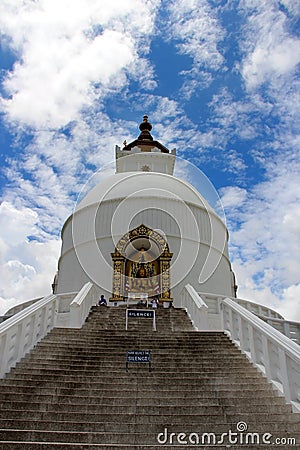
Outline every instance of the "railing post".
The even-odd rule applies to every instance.
[[[284,334],[290,338],[291,337],[290,334],[290,327],[289,323],[285,321],[283,324],[283,330]]]
[[[243,329],[242,322],[242,318],[239,314],[238,319],[238,330],[240,345],[241,348],[244,349],[244,342]]]
[[[203,299],[195,290],[191,285],[187,284],[184,288],[181,294],[181,304],[186,310],[196,329],[201,330],[209,330],[208,319],[208,307]]]
[[[225,307],[223,303],[221,301],[220,304],[220,312],[221,318],[220,316],[221,320],[221,329],[224,330],[225,330],[225,319],[224,315],[225,311],[224,312]]]
[[[3,351],[2,350],[1,364],[0,377],[2,378],[8,370],[8,350],[9,346],[8,341],[8,333],[7,333],[1,338],[2,342],[1,347]]]
[[[17,359],[19,360],[20,359],[23,357],[24,351],[25,334],[26,328],[24,322],[21,322],[19,326],[21,328],[20,331],[18,339],[19,342]]]
[[[248,325],[249,343],[249,347],[252,362],[255,364],[256,364],[257,360],[255,348],[255,344],[253,328],[249,322]]]
[[[80,305],[76,304],[71,304],[70,309],[70,327],[73,328],[81,328],[82,324],[81,323],[81,310]]]
[[[287,368],[287,364],[285,352],[281,349],[279,349],[279,356],[280,366],[281,380],[283,387],[284,394],[287,401],[290,402],[291,400],[291,392],[289,384],[289,380]]]
[[[233,310],[230,308],[228,312],[229,314],[228,316],[229,326],[231,337],[234,341],[236,340],[234,327],[233,324]]]
[[[268,378],[271,378],[271,372],[270,361],[268,344],[268,340],[266,336],[264,335],[262,335],[262,346],[264,362],[265,374]]]
[[[84,285],[80,291],[73,300],[70,305],[70,321],[69,326],[72,328],[81,328],[85,320],[89,313],[91,305],[95,303],[95,289],[92,283],[90,281]]]

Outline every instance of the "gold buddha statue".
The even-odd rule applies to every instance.
[[[153,290],[151,278],[147,278],[147,273],[145,267],[141,266],[137,271],[136,273],[136,277],[131,279],[131,291],[133,292],[148,293]]]

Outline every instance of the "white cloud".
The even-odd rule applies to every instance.
[[[282,300],[278,307],[279,312],[285,317],[287,317],[291,320],[294,320],[299,322],[300,318],[300,284],[295,284],[297,285],[292,285],[287,288],[283,290]]]
[[[236,186],[228,186],[230,187],[222,188],[220,191],[221,197],[221,201],[224,208],[239,208],[244,204],[247,199],[247,192],[246,190]]]
[[[154,29],[155,12],[158,2],[145,2],[134,0],[119,2],[80,0],[75,3],[69,0],[42,0],[38,2],[10,0],[4,2],[0,23],[2,34],[6,36],[8,44],[18,53],[18,59],[12,71],[6,78],[3,84],[7,94],[7,98],[2,99],[2,110],[7,114],[9,119],[33,127],[61,127],[73,120],[78,120],[81,109],[91,107],[96,99],[101,100],[114,89],[119,89],[127,83],[126,69],[130,71],[142,52],[147,50],[147,37]],[[148,69],[148,77],[143,77],[151,88],[151,83]],[[140,20],[140,11],[143,11],[143,20]]]
[[[172,37],[180,40],[178,44],[178,48],[181,53],[191,56],[196,64],[205,66],[215,69],[220,67],[224,60],[217,48],[217,44],[221,41],[224,36],[224,31],[221,27],[216,17],[216,12],[206,0],[182,0],[180,3],[172,1],[168,7],[170,15],[169,30]]]
[[[272,285],[270,284],[263,287],[258,287],[251,276],[251,272],[248,272],[248,267],[245,267],[243,263],[235,261],[233,265],[233,269],[238,276],[238,282],[239,286],[238,293],[238,298],[247,299],[256,303],[269,307],[282,315],[287,320],[299,322],[300,320],[300,304],[299,300],[300,290],[300,284],[293,284],[283,289],[280,295],[276,294],[272,291]]]
[[[12,245],[16,246],[22,242],[26,236],[35,234],[37,230],[36,228],[37,218],[37,213],[28,208],[24,208],[16,209],[12,205],[5,201],[0,206],[0,222],[1,238],[7,247]]]
[[[168,8],[168,19],[166,24],[167,30],[165,37],[168,40],[174,40],[179,53],[189,56],[192,61],[190,69],[182,71],[181,74],[185,80],[182,86],[182,94],[185,99],[189,99],[194,91],[201,86],[204,87],[209,85],[213,79],[210,72],[220,69],[224,63],[224,58],[218,47],[220,42],[223,40],[225,33],[217,18],[217,9],[211,7],[209,2],[205,0],[183,0],[179,2],[173,0],[169,2]]]
[[[290,38],[286,38],[283,42],[277,43],[271,41],[268,45],[264,42],[258,44],[252,53],[248,57],[243,66],[242,73],[247,85],[250,89],[267,81],[272,81],[273,77],[284,75],[290,73],[300,62],[300,40]]]
[[[292,75],[296,67],[300,62],[300,40],[289,34],[288,17],[274,4],[276,3],[269,1],[263,2],[258,1],[250,2],[240,2],[242,12],[248,14],[248,20],[245,26],[244,39],[241,39],[241,46],[246,53],[241,68],[241,73],[245,80],[247,88],[251,90],[266,82],[272,84],[279,82],[284,82],[285,76]]]
[[[272,105],[268,101],[264,100],[258,95],[250,96],[246,96],[241,99],[237,100],[234,97],[228,90],[224,88],[218,93],[214,95],[209,105],[212,109],[214,113],[213,118],[213,123],[216,127],[221,128],[228,142],[232,136],[237,136],[243,140],[248,140],[256,138],[259,134],[261,130],[263,119],[269,114],[272,109]]]
[[[32,242],[24,244],[18,248],[18,260],[10,259],[6,262],[0,265],[0,278],[5,280],[5,285],[2,284],[0,290],[0,314],[2,314],[14,304],[21,303],[25,301],[50,294],[52,290],[51,287],[57,267],[60,242],[57,238],[44,243]],[[32,261],[30,264],[22,262],[22,254]],[[11,248],[12,254],[15,249]]]
[[[116,31],[104,31],[102,35],[97,37],[91,42],[82,34],[74,43],[57,41],[53,47],[49,46],[45,52],[46,45],[42,46],[36,54],[30,49],[24,63],[15,65],[14,71],[4,84],[5,88],[11,99],[3,100],[3,108],[9,115],[11,120],[21,122],[33,127],[56,127],[63,126],[70,121],[78,118],[78,114],[81,109],[92,105],[96,93],[91,88],[91,84],[99,80],[105,86],[116,82],[112,77],[133,60],[134,56],[133,44],[130,39]],[[27,108],[29,103],[32,108]]]
[[[18,209],[8,202],[3,202],[0,206],[0,247],[1,251],[0,270],[0,279],[6,281],[1,283],[0,290],[0,314],[4,313],[13,304],[41,296],[48,295],[51,291],[51,286],[57,267],[58,255],[60,244],[59,239],[55,238],[49,239],[45,242],[39,242],[35,239],[41,238],[41,233],[37,225],[38,218],[36,212],[28,208],[20,207]]]
[[[298,167],[290,167],[288,177],[282,160],[280,170],[276,167],[277,172],[270,169],[268,175],[269,180],[258,184],[246,193],[244,189],[230,187],[222,189],[222,199],[228,221],[230,225],[230,242],[231,258],[236,272],[237,282],[240,287],[237,295],[272,306],[284,311],[287,318],[295,319],[299,309],[289,309],[290,305],[297,302],[300,267],[299,255],[300,251],[300,228],[299,224],[300,212],[299,182]],[[296,319],[300,320],[299,314]]]

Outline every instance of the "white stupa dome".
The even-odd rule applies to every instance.
[[[175,303],[185,285],[189,282],[196,290],[232,296],[234,292],[234,283],[227,248],[228,234],[226,226],[201,194],[189,183],[173,176],[176,149],[170,151],[150,136],[151,127],[145,115],[144,122],[140,126],[141,133],[138,139],[127,145],[125,141],[123,150],[116,146],[116,165],[117,173],[101,180],[78,204],[73,213],[67,220],[62,231],[62,248],[55,288],[57,293],[79,291],[87,281],[91,281],[109,298],[120,298],[122,302],[127,293],[125,280],[129,272],[134,273],[129,261],[130,253],[140,249],[149,243],[147,258],[152,251],[156,262],[146,266],[159,277],[162,299],[166,293],[163,283],[168,279],[169,286],[167,294]],[[166,242],[167,254],[158,254],[163,248],[159,242]],[[119,247],[119,242],[124,242],[128,251],[122,253]]]
[[[176,199],[205,208],[214,214],[214,211],[201,194],[190,184],[183,180],[167,174],[154,172],[127,172],[116,174],[108,177],[92,189],[81,201],[76,208],[76,212],[88,206],[95,204],[99,204],[100,202],[124,198],[134,195],[139,198],[152,196],[164,198],[164,197]]]

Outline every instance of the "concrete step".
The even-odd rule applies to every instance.
[[[109,414],[135,414],[142,415],[153,414],[151,415],[160,414],[171,415],[174,410],[174,406],[162,405],[153,406],[147,405],[123,405],[95,404],[89,403],[81,404],[83,403],[43,402],[43,405],[39,402],[25,402],[13,400],[13,401],[1,401],[0,404],[1,412],[8,410],[18,409],[19,411],[28,409],[42,411],[73,412]],[[187,405],[189,406],[181,405],[180,408],[180,414],[189,414],[210,415],[223,414],[223,407],[219,405],[203,405]],[[281,413],[286,412],[286,408],[282,406],[273,406],[274,413]],[[269,406],[269,410],[273,407]]]
[[[128,331],[122,329],[114,330],[89,329],[81,328],[81,334],[77,337],[82,340],[83,336],[92,338],[103,337],[107,337],[112,339],[120,336],[123,337],[131,338],[135,336],[139,336],[145,339],[149,336],[154,339],[158,340],[179,341],[196,340],[200,342],[210,342],[214,343],[223,342],[228,342],[227,336],[223,333],[219,332],[219,335],[206,334],[208,332],[188,331],[179,331],[175,333],[166,332],[162,332],[158,335],[155,331],[136,332],[128,330]],[[51,338],[57,338],[58,336],[62,336],[70,338],[76,338],[76,329],[65,328],[58,328],[51,333]],[[43,339],[46,341],[50,336]]]
[[[120,406],[141,405],[150,407],[166,405],[174,407],[181,406],[185,406],[187,403],[192,406],[212,405],[210,406],[220,405],[228,407],[241,406],[245,404],[245,397],[237,399],[232,399],[232,397],[225,398],[221,398],[214,395],[209,396],[208,393],[205,397],[193,394],[180,396],[180,391],[174,395],[170,395],[162,397],[160,392],[158,397],[153,399],[153,394],[148,392],[148,396],[137,392],[127,391],[127,395],[120,396],[115,390],[115,396],[108,396],[108,394],[102,391],[98,391],[98,395],[94,392],[87,391],[87,395],[80,395],[75,392],[71,395],[56,394],[54,393],[44,394],[35,392],[34,397],[32,393],[27,393],[24,389],[19,393],[15,388],[13,391],[5,392],[1,392],[1,397],[0,402],[12,401],[12,393],[14,402],[25,402],[29,403],[33,400],[39,403],[56,403],[56,402],[72,404],[95,404],[99,406],[104,405]],[[257,408],[260,406],[281,406],[286,405],[281,397],[274,398],[273,396],[264,396],[264,398],[255,398],[247,397],[247,409],[252,408]],[[291,409],[288,405],[289,412]]]
[[[121,383],[118,379],[114,380],[114,384],[110,386],[105,382],[88,381],[84,376],[81,380],[76,379],[73,381],[67,380],[63,383],[55,378],[51,381],[47,380],[32,380],[24,378],[19,379],[7,379],[3,380],[3,386],[23,386],[25,382],[29,386],[39,391],[39,389],[57,389],[58,392],[66,392],[72,390],[87,390],[90,392],[101,391],[109,393],[115,392],[120,393],[128,391],[132,393],[138,391],[146,395],[147,392],[151,394],[153,386],[153,381],[147,383],[143,382]],[[164,392],[173,395],[172,393],[180,393],[184,392],[185,395],[204,395],[215,393],[218,397],[227,396],[234,398],[236,392],[240,397],[259,396],[271,393],[275,395],[271,384],[262,384],[255,386],[255,391],[249,383],[240,384],[237,386],[232,385],[232,383],[222,384],[218,384],[210,382],[205,385],[186,383],[183,391],[183,385],[176,383],[173,385],[167,384],[165,378],[162,383],[158,383],[155,387],[155,395],[163,395]]]
[[[73,431],[75,432],[58,431],[20,430],[12,430],[0,430],[0,440],[5,441],[14,441],[18,440],[22,441],[41,442],[46,442],[48,441],[66,443],[72,443],[105,444],[103,443],[109,444],[113,443],[113,439],[116,439],[118,443],[122,445],[126,444],[139,445],[155,445],[158,441],[158,434],[145,432],[141,433],[134,432],[126,433],[114,433],[114,438],[111,434],[103,432],[85,432]],[[215,434],[216,442],[221,440],[221,434]],[[170,437],[172,442],[174,442],[174,436]],[[166,440],[162,434],[161,439]]]
[[[110,413],[74,411],[70,410],[67,415],[67,420],[74,422],[110,422],[114,421],[120,424],[124,423],[143,424],[153,423],[160,424],[168,423],[177,424],[186,427],[191,425],[204,424],[213,424],[222,422],[235,423],[242,421],[249,423],[268,423],[272,422],[289,424],[292,423],[299,423],[299,415],[296,414],[276,413],[261,412],[254,414],[250,412],[238,412],[220,415],[218,411],[214,414],[184,414],[176,409],[170,414],[159,413],[155,414]],[[48,410],[46,411],[27,408],[29,409],[24,409],[0,410],[0,419],[26,419],[29,417],[33,420],[64,421],[66,418],[66,411]]]
[[[161,332],[159,338],[163,338],[176,339],[185,337],[194,338],[207,341],[210,340],[223,340],[227,339],[227,335],[224,333],[219,331],[215,332],[203,331],[187,330],[179,331],[175,333],[170,332],[168,329],[163,332]],[[85,324],[81,329],[81,335],[90,335],[93,333],[96,335],[108,335],[113,337],[120,334],[123,335],[127,335],[142,334],[138,330],[138,332],[127,331],[123,328],[116,330],[113,329],[103,330],[97,326],[93,327],[92,325],[86,326]],[[54,336],[65,334],[64,335],[72,336],[76,335],[76,331],[79,329],[65,328],[56,328],[51,334]],[[155,332],[150,331],[143,333],[143,335],[147,335],[147,334],[155,336]]]
[[[57,382],[51,385],[47,384],[38,387],[35,383],[29,385],[10,383],[2,384],[1,391],[3,396],[14,394],[18,395],[19,392],[24,395],[50,395],[74,397],[79,396],[86,398],[92,397],[97,398],[119,399],[132,397],[135,399],[144,398],[149,402],[150,399],[171,399],[184,398],[189,401],[193,400],[200,401],[207,399],[213,401],[217,398],[219,402],[230,401],[235,403],[256,401],[258,405],[265,400],[267,404],[272,401],[284,403],[284,399],[268,385],[267,389],[264,387],[258,387],[255,391],[249,386],[242,390],[236,389],[232,386],[227,389],[221,389],[217,390],[200,387],[195,390],[194,388],[187,388],[183,391],[181,387],[175,385],[170,387],[165,385],[156,385],[155,397],[152,390],[143,386],[138,385],[134,386],[126,386],[120,390],[119,387],[114,385],[110,387],[106,385],[101,389],[92,385],[88,386],[84,383],[72,383],[70,387],[57,386]],[[235,392],[236,396],[232,397]]]
[[[241,365],[235,366],[235,373],[228,369],[214,368],[211,366],[194,365],[187,364],[178,366],[174,364],[168,366],[168,370],[165,370],[167,364],[159,363],[153,358],[151,362],[151,370],[154,376],[158,376],[163,373],[174,374],[180,374],[183,376],[186,374],[190,374],[190,376],[218,378],[221,377],[229,377],[232,379],[242,376],[246,378],[261,378],[261,375],[256,371],[249,371]],[[51,374],[60,372],[63,376],[64,373],[75,374],[79,375],[83,373],[87,376],[92,376],[105,374],[109,371],[111,375],[116,375],[125,369],[125,358],[121,361],[116,361],[115,364],[98,361],[98,364],[93,364],[89,365],[85,364],[78,365],[72,364],[34,364],[30,370],[30,364],[27,364],[20,369],[17,373],[25,373],[29,371],[32,375],[41,373],[44,374]],[[77,369],[73,369],[74,365]],[[16,369],[12,372],[15,373]]]
[[[1,401],[0,406],[2,411],[12,410],[16,409],[20,410],[57,411],[62,411],[66,413],[71,412],[96,413],[107,414],[137,414],[142,415],[153,414],[161,414],[172,415],[175,407],[180,413],[185,415],[190,414],[206,415],[210,414],[213,415],[220,414],[233,415],[238,412],[236,405],[231,405],[209,404],[200,403],[186,406],[183,402],[177,405],[159,404],[160,405],[130,404],[113,404],[85,402],[87,403],[78,402],[66,403],[61,400],[49,402],[44,401],[43,403],[30,401],[28,402],[13,400],[15,401]],[[272,414],[280,414],[291,413],[291,408],[285,405],[273,405],[261,405],[260,410],[262,412]],[[245,413],[257,414],[257,405],[247,405],[244,409]]]
[[[119,376],[126,377],[125,371],[126,361],[125,355],[122,359],[118,359],[115,363],[100,360],[92,364],[84,363],[77,364],[77,360],[66,364],[60,362],[48,364],[46,363],[27,363],[21,367],[19,366],[12,371],[11,374],[31,373],[35,375],[59,372],[63,375],[64,373],[75,374],[84,374],[92,378],[94,375],[103,376]],[[214,367],[210,364],[182,364],[178,365],[175,363],[170,364],[159,361],[154,357],[151,360],[151,368],[153,376],[159,376],[163,373],[177,377],[181,375],[190,374],[190,378],[197,377],[198,379],[207,377],[216,378],[223,376],[223,378],[234,378],[242,376],[246,378],[261,378],[261,374],[256,370],[247,370],[243,364],[233,364],[231,368],[227,367],[223,368],[219,367]],[[150,369],[145,365],[140,366],[143,363],[129,363],[128,367],[132,370]]]
[[[0,449],[27,450],[129,449],[157,449],[188,448],[175,442],[158,445],[157,437],[166,427],[172,433],[215,433],[218,437],[230,429],[235,431],[237,423],[243,421],[248,425],[248,430],[282,436],[299,438],[299,415],[291,413],[291,408],[275,393],[270,385],[229,340],[223,332],[193,332],[191,324],[183,310],[157,310],[157,322],[162,328],[156,333],[151,330],[151,321],[141,320],[137,323],[130,321],[131,331],[124,331],[125,308],[94,308],[88,319],[81,330],[56,329],[49,333],[31,354],[20,363],[4,380],[0,380]],[[152,353],[152,369],[149,373],[147,364],[129,364],[129,373],[125,371],[126,350],[150,349]],[[241,447],[260,450],[262,446],[244,445]],[[208,448],[229,448],[221,445]],[[173,331],[185,327],[186,331]]]
[[[221,365],[221,361],[225,358],[224,366],[230,366],[230,363],[243,363],[248,362],[246,358],[239,354],[232,352],[218,352],[212,353],[208,352],[203,354],[200,352],[197,354],[189,349],[178,346],[164,349],[160,349],[147,345],[142,345],[133,344],[120,348],[107,348],[101,354],[101,346],[94,349],[92,349],[77,347],[77,349],[67,347],[63,349],[63,344],[59,347],[54,346],[51,352],[47,346],[47,351],[43,352],[41,348],[39,350],[35,355],[44,359],[51,354],[54,358],[59,357],[74,358],[82,358],[82,360],[90,359],[112,360],[112,358],[124,358],[128,350],[151,350],[153,358],[155,356],[163,361],[167,363],[172,362],[188,361],[202,362],[206,364],[210,363],[213,365]],[[179,354],[182,354],[182,358],[180,358]]]
[[[76,340],[76,338],[67,339],[62,337],[57,336],[54,340],[53,336],[47,340],[44,340],[39,344],[37,352],[41,348],[47,347],[54,348],[61,348],[64,346],[74,350],[78,348],[79,350],[83,351],[91,349],[92,351],[99,350],[107,351],[112,349],[116,350],[131,345],[135,345],[139,347],[148,345],[159,350],[172,350],[175,348],[187,349],[196,354],[215,354],[215,352],[222,354],[226,354],[227,350],[231,354],[239,354],[237,348],[230,344],[230,342],[221,342],[215,345],[209,342],[200,342],[197,340],[179,340],[173,341],[167,340],[151,339],[151,337],[142,338],[137,336],[129,337],[128,336],[111,339],[107,337],[99,337],[95,339],[88,339]]]
[[[24,420],[20,419],[0,419],[0,428],[3,429],[25,430],[64,431],[74,430],[84,432],[105,432],[112,433],[119,432],[122,428],[128,433],[138,432],[139,433],[145,432],[145,424],[141,423],[130,423],[124,422],[121,424],[115,421],[109,422],[92,422],[76,421],[72,422],[66,419],[62,421],[57,420],[53,421],[45,420],[30,420],[25,418]],[[216,433],[226,433],[230,428],[233,432],[237,430],[237,423],[228,423],[226,419],[222,421],[221,418],[218,422],[205,424],[189,425],[184,429],[187,434],[192,432],[203,433],[210,431]],[[286,424],[282,422],[277,423],[267,422],[262,423],[248,424],[248,431],[252,430],[259,433],[266,432],[267,429],[271,433],[279,433],[284,434],[288,431]],[[159,423],[147,423],[146,428],[148,433],[160,433],[164,427],[174,432],[182,432],[182,425],[166,421],[163,425]],[[299,435],[299,423],[290,423],[288,427],[289,432],[298,437]]]
[[[126,378],[127,373],[117,372],[113,376],[107,375],[94,375],[90,381],[84,373],[77,374],[61,374],[61,372],[51,374],[47,373],[33,374],[25,372],[16,374],[13,380],[23,381],[41,384],[55,383],[55,385],[64,383],[66,388],[72,382],[88,386],[92,386],[95,388],[105,388],[108,384],[113,384],[121,389],[130,385],[130,379]],[[222,377],[216,377],[212,378],[209,376],[200,378],[192,373],[186,373],[190,378],[183,378],[184,374],[173,374],[171,383],[178,384],[182,390],[191,387],[197,389],[201,387],[200,380],[202,383],[202,388],[210,389],[208,388],[225,389],[230,390],[233,382],[239,390],[246,388],[250,382],[252,390],[260,386],[264,387],[265,381],[259,378],[245,377],[232,377],[225,379]],[[155,372],[150,372],[145,368],[138,368],[134,367],[129,369],[131,375],[137,374],[144,378],[139,381],[146,387],[150,387],[157,384],[162,384],[166,383],[166,373],[161,372],[155,375]],[[152,376],[150,379],[149,372]],[[235,389],[233,386],[232,393]]]
[[[126,357],[126,352],[122,352],[120,353],[103,355],[96,356],[92,358],[88,356],[65,356],[61,355],[49,357],[45,355],[36,355],[26,359],[17,364],[17,368],[25,367],[34,365],[36,367],[56,365],[60,367],[81,364],[87,367],[92,367],[97,366],[101,361],[101,368],[105,364],[107,368],[113,366],[117,363],[123,363]],[[154,352],[151,353],[151,358],[153,362],[155,361],[157,368],[161,365],[173,368],[182,368],[186,367],[191,368],[197,368],[207,370],[228,370],[233,368],[237,369],[241,368],[246,370],[251,373],[256,373],[257,371],[252,365],[248,368],[244,360],[233,359],[230,363],[223,363],[219,360],[212,360],[209,358],[205,359],[197,358],[192,359],[186,355],[181,358],[177,356],[173,358]]]

